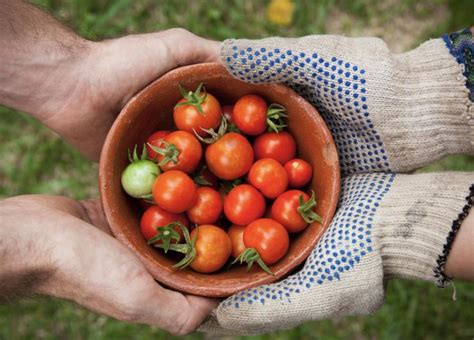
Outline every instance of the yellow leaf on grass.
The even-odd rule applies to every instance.
[[[293,1],[289,0],[272,0],[268,6],[267,11],[267,16],[269,21],[273,23],[278,25],[287,26],[291,24],[292,22],[294,9],[294,5]]]

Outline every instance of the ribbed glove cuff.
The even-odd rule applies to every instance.
[[[387,194],[379,209],[380,213],[374,216],[374,232],[377,238],[382,260],[385,280],[396,277],[434,281],[440,286],[446,285],[449,281],[444,272],[444,266],[456,233],[462,221],[468,213],[472,203],[474,191],[474,173],[452,173],[435,173],[412,175],[400,175],[395,178],[391,191]]]
[[[466,79],[463,74],[463,65],[459,64],[451,54],[441,39],[435,39],[427,42],[410,52],[394,55],[386,66],[382,64],[386,69],[378,71],[384,76],[380,80],[386,82],[386,86],[380,85],[381,92],[378,97],[379,102],[373,105],[378,110],[382,110],[380,115],[374,115],[374,124],[379,128],[390,159],[391,169],[402,173],[430,163],[447,155],[454,154],[474,154],[474,109],[469,98],[469,91],[466,85]]]

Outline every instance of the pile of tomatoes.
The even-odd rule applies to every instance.
[[[249,269],[255,261],[266,273],[273,274],[267,266],[277,263],[288,251],[290,239],[289,233],[297,233],[305,229],[312,222],[321,222],[321,218],[313,211],[316,205],[314,191],[309,194],[302,190],[312,178],[312,169],[308,162],[296,157],[297,148],[294,138],[285,129],[286,109],[278,104],[268,105],[262,97],[253,94],[242,96],[234,104],[221,107],[219,101],[200,84],[195,91],[187,91],[180,86],[182,98],[175,106],[173,116],[177,131],[159,130],[148,136],[140,157],[137,152],[137,145],[129,156],[130,163],[122,173],[122,186],[129,195],[145,202],[146,208],[140,222],[141,232],[149,244],[162,249],[166,253],[170,251],[182,253],[184,257],[174,266],[179,268],[190,267],[197,272],[208,273],[220,270],[232,256],[234,262],[247,263]]]

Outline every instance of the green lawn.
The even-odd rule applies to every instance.
[[[305,0],[295,1],[295,12],[293,23],[287,27],[279,27],[269,22],[265,16],[267,1],[222,0],[190,1],[118,0],[114,1],[98,0],[42,0],[37,2],[86,37],[93,39],[123,35],[129,33],[154,31],[179,26],[187,28],[197,34],[220,40],[233,37],[297,36],[318,33],[343,33],[349,35],[377,35],[383,37],[394,50],[403,51],[415,46],[424,39],[438,36],[444,32],[472,25],[473,0],[420,0],[379,1],[371,0]],[[457,283],[457,301],[452,301],[452,288],[440,290],[427,283],[396,280],[388,285],[385,306],[373,316],[307,323],[292,330],[253,338],[257,339],[364,338],[404,339],[417,338],[434,339],[461,338],[472,339],[474,335],[474,285]],[[76,198],[97,197],[97,165],[88,162],[51,132],[42,127],[39,123],[23,114],[0,107],[0,198],[27,193],[46,193],[63,194]],[[87,311],[70,303],[42,298],[0,307],[0,340],[40,338],[55,339],[101,339],[118,338],[169,339],[168,334],[156,328],[122,323]],[[461,156],[454,156],[441,161],[425,170],[474,170],[474,159]],[[194,339],[210,337],[197,333],[188,337]]]

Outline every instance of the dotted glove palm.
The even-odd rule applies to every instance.
[[[312,36],[299,39],[229,40],[222,44],[222,58],[230,72],[236,77],[248,82],[282,82],[291,86],[317,107],[329,126],[337,145],[344,175],[339,209],[330,227],[313,251],[301,271],[280,282],[239,293],[222,302],[210,320],[203,326],[203,330],[235,334],[255,334],[292,327],[304,321],[354,314],[366,314],[375,311],[383,302],[385,280],[394,277],[413,278],[436,281],[440,286],[448,282],[442,270],[456,230],[468,211],[472,200],[474,175],[467,173],[402,175],[386,172],[409,171],[452,153],[473,153],[472,136],[471,103],[465,77],[465,65],[458,63],[441,39],[430,41],[411,52],[394,56],[380,39],[354,39],[332,36]]]

